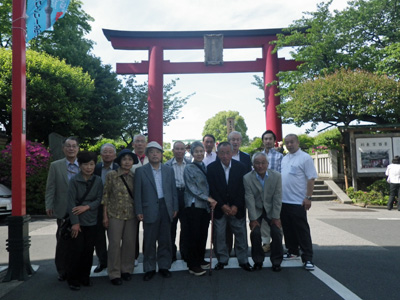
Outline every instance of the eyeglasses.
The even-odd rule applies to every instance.
[[[70,148],[75,149],[79,147],[76,145],[67,144],[63,147],[68,148]]]

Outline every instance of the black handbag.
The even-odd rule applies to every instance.
[[[67,240],[71,239],[72,228],[72,224],[70,218],[69,213],[66,213],[60,225],[60,237],[65,240]],[[85,193],[76,205],[77,206],[81,205],[90,191],[93,185],[93,183],[90,179],[87,183],[87,187]],[[95,177],[94,176],[93,181],[97,178]]]

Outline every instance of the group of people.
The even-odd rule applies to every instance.
[[[214,251],[218,262],[213,268],[220,271],[228,264],[232,246],[242,269],[246,271],[262,270],[265,252],[271,251],[272,271],[280,272],[282,260],[301,258],[307,271],[313,269],[313,254],[310,230],[307,220],[307,212],[310,208],[314,181],[317,177],[312,158],[300,149],[298,137],[292,133],[285,137],[285,144],[289,153],[285,156],[275,149],[276,135],[268,129],[262,136],[264,150],[251,156],[239,150],[242,140],[241,134],[236,131],[230,133],[226,142],[219,143],[214,153],[216,142],[214,136],[207,134],[203,139],[190,145],[190,159],[187,159],[185,143],[178,141],[173,144],[174,158],[162,164],[163,148],[155,141],[147,142],[144,135],[135,135],[133,143],[134,151],[124,149],[117,155],[115,147],[111,144],[104,144],[99,151],[103,162],[97,163],[97,154],[79,150],[78,141],[73,137],[67,138],[63,143],[65,158],[51,163],[46,188],[46,211],[49,216],[56,216],[58,226],[55,262],[60,281],[66,280],[71,290],[79,290],[81,286],[92,286],[90,278],[94,249],[100,262],[93,272],[100,272],[106,268],[112,285],[118,285],[130,280],[139,254],[139,222],[143,223],[143,281],[150,281],[157,272],[164,278],[169,278],[171,265],[177,258],[177,247],[175,243],[178,219],[181,227],[179,247],[181,258],[186,261],[189,273],[198,276],[204,275],[212,262],[205,260],[206,245],[210,223],[212,217]],[[67,215],[72,223],[71,237],[66,239],[61,236],[60,227]],[[255,265],[248,264],[248,251],[246,208],[250,224],[251,255]],[[282,243],[283,235],[288,252],[284,254]],[[108,249],[106,241],[106,232],[108,239]]]

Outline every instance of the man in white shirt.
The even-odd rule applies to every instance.
[[[217,157],[216,152],[213,152],[216,141],[214,136],[210,134],[206,134],[203,138],[203,143],[205,150],[205,154],[203,162],[206,166],[211,163],[215,161]]]
[[[286,247],[289,251],[285,254],[284,259],[296,259],[299,255],[299,247],[301,250],[301,257],[306,270],[314,270],[313,257],[313,252],[310,228],[307,219],[307,212],[311,207],[311,200],[314,186],[314,182],[317,176],[312,157],[301,150],[299,141],[297,135],[291,133],[285,137],[285,144],[289,152],[282,160],[282,202],[281,219],[284,235]]]

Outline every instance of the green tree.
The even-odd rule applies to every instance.
[[[310,79],[332,73],[341,67],[353,70],[360,69],[375,72],[378,64],[385,56],[385,49],[394,43],[400,42],[400,33],[398,29],[400,25],[400,15],[399,4],[397,0],[357,0],[348,2],[349,6],[343,10],[331,12],[329,8],[332,1],[319,4],[316,12],[307,12],[302,19],[294,21],[288,28],[284,30],[284,34],[279,34],[276,43],[276,50],[289,46],[296,46],[291,53],[294,59],[304,63],[295,71],[283,72],[279,74],[280,80],[280,93],[286,99],[289,92],[296,88],[297,84],[301,83],[306,79]]]
[[[348,126],[353,120],[374,122],[378,124],[391,123],[397,123],[400,112],[400,83],[397,81],[386,76],[378,75],[368,72],[359,70],[353,71],[341,69],[332,74],[312,80],[305,81],[289,94],[291,100],[279,105],[278,109],[285,122],[293,123],[299,127],[310,121],[312,129],[314,130],[318,123],[323,122],[336,126],[340,124]]]
[[[226,123],[227,118],[234,118],[235,130],[242,134],[242,145],[248,145],[249,139],[246,133],[247,131],[247,127],[243,118],[237,111],[221,111],[211,118],[206,121],[203,131],[203,135],[207,134],[211,134],[215,136],[216,140],[220,142],[227,141],[227,121]]]
[[[86,39],[85,36],[91,31],[91,27],[89,23],[95,20],[82,9],[82,1],[78,0],[72,0],[64,18],[58,20],[54,25],[54,31],[46,31],[30,41],[30,47],[38,51],[47,53],[55,57],[65,60],[67,64],[82,67],[83,71],[88,73],[94,81],[95,90],[89,98],[84,109],[91,112],[85,116],[85,126],[81,129],[80,134],[81,140],[85,140],[89,142],[94,142],[103,136],[111,138],[119,138],[125,125],[123,119],[118,117],[123,114],[123,99],[120,93],[122,85],[116,74],[110,65],[103,65],[100,59],[92,54],[93,41]]]
[[[148,118],[148,87],[147,83],[137,84],[134,76],[127,76],[124,87],[122,90],[124,113],[122,114],[122,118],[125,122],[126,125],[123,129],[122,139],[125,141],[128,146],[132,143],[134,135],[141,133],[142,134],[146,134],[148,130],[147,128]],[[164,85],[163,92],[164,99],[163,102],[163,122],[165,127],[169,122],[178,118],[181,109],[187,102],[187,101],[193,94],[183,97],[179,96],[180,92],[173,92],[173,89],[176,85],[177,80],[173,80],[169,83]]]
[[[11,48],[12,32],[11,20],[12,14],[12,0],[2,0],[0,3],[0,48]]]
[[[72,67],[61,61],[46,54],[28,50],[27,53],[27,67],[26,71],[27,83],[27,138],[31,140],[35,140],[40,142],[47,141],[48,134],[52,132],[57,132],[63,135],[79,134],[80,130],[85,126],[85,116],[90,113],[85,109],[87,100],[93,91],[93,83],[89,75],[82,72],[82,68]],[[2,48],[0,52],[0,124],[5,127],[7,136],[11,136],[11,80],[12,76],[11,67],[12,51]]]

